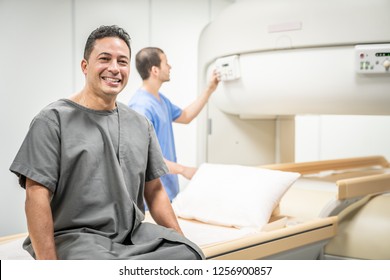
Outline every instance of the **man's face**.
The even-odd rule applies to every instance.
[[[92,92],[92,93],[102,97],[114,97],[120,93],[126,85],[128,81],[130,70],[130,51],[127,45],[122,39],[115,37],[106,37],[95,41],[95,44],[88,61],[84,60],[82,62],[82,68],[83,72],[86,76],[87,86]]]
[[[161,54],[160,55],[161,63],[159,69],[159,77],[162,82],[170,81],[170,72],[171,66],[168,64],[166,55],[163,53]]]

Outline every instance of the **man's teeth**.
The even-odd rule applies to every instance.
[[[120,82],[120,79],[116,79],[107,77],[102,78],[107,81],[114,82]]]

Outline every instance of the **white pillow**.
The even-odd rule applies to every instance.
[[[206,223],[240,228],[247,227],[255,227],[260,229],[268,222],[272,212],[279,202],[281,198],[291,185],[300,177],[300,173],[288,172],[236,165],[211,164],[206,163],[201,165],[196,173],[185,189],[179,193],[173,201],[172,205],[177,216],[188,219],[195,219]]]

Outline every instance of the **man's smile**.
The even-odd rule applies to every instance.
[[[108,82],[116,83],[120,83],[122,80],[117,78],[107,77],[102,77],[102,79]]]

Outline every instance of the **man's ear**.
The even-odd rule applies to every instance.
[[[82,72],[86,75],[87,73],[87,69],[88,63],[86,59],[83,59],[81,62],[81,68]]]
[[[159,70],[159,67],[155,66],[152,66],[150,72],[151,75],[157,75]]]

